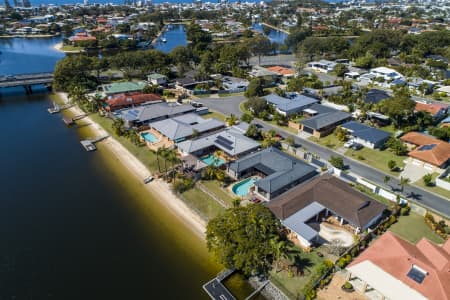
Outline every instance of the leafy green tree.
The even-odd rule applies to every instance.
[[[93,88],[97,86],[97,82],[95,77],[90,74],[90,71],[94,69],[91,58],[85,55],[69,55],[58,61],[55,67],[54,74],[54,80],[53,84],[55,89],[67,91],[76,86],[84,89],[88,89]]]
[[[253,78],[249,83],[249,84],[245,93],[245,96],[248,98],[255,97],[259,97],[264,95],[265,93],[263,88],[264,84],[262,79],[258,78]]]
[[[261,64],[261,56],[270,54],[273,50],[273,48],[271,42],[266,36],[260,35],[255,36],[255,37],[248,39],[247,44],[251,53],[256,56],[258,56],[258,64]]]
[[[253,116],[247,113],[244,113],[241,117],[241,121],[248,123],[251,123],[253,120],[254,119]]]
[[[334,167],[341,170],[344,169],[344,162],[342,157],[338,156],[331,156],[329,160],[329,163]]]
[[[259,275],[267,275],[277,257],[280,257],[288,251],[287,247],[278,247],[277,242],[286,239],[281,233],[282,227],[278,219],[265,206],[256,204],[229,208],[224,213],[213,219],[208,223],[206,234],[207,246],[209,250],[221,264],[228,268],[233,268],[241,271],[247,276],[258,274]]]
[[[261,138],[261,133],[257,126],[255,124],[251,124],[248,128],[245,134],[248,137],[258,140]]]
[[[432,180],[433,180],[432,174],[427,174],[423,176],[422,179],[425,185],[428,186],[432,186],[433,184]]]
[[[400,140],[396,138],[392,137],[386,142],[386,146],[395,154],[400,156],[405,155],[408,153],[408,150],[404,143]]]
[[[334,69],[334,71],[338,77],[344,78],[344,75],[347,71],[348,73],[348,68],[343,64],[337,64]]]
[[[250,97],[244,104],[245,108],[249,110],[253,115],[258,116],[263,112],[267,110],[268,110],[269,107],[266,100],[262,98],[256,97]]]
[[[388,115],[393,121],[395,126],[398,127],[408,123],[407,122],[412,115],[413,117],[416,104],[413,100],[410,99],[409,91],[405,89],[400,89],[394,92],[394,97],[389,98],[384,100],[380,103],[380,110],[384,113]]]
[[[389,160],[387,164],[389,169],[392,171],[396,169],[397,167],[397,163],[393,160]]]
[[[346,141],[347,137],[347,130],[346,130],[340,126],[338,126],[335,130],[335,132],[334,133],[337,139],[342,142]]]
[[[238,119],[234,114],[232,114],[228,117],[227,117],[225,121],[226,121],[227,126],[233,126],[235,123],[236,125],[236,123]]]

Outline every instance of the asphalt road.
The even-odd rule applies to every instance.
[[[308,140],[299,137],[288,132],[259,120],[254,120],[253,123],[261,125],[266,130],[274,129],[284,137],[290,136],[294,137],[296,143],[306,148],[310,152],[318,154],[322,159],[327,160],[332,156],[343,156],[345,164],[350,168],[350,171],[381,186],[386,186],[383,181],[385,176],[389,175],[341,155],[327,148],[323,147]],[[404,189],[403,193],[408,199],[421,205],[432,209],[450,218],[450,199],[447,199],[413,186],[407,185]],[[242,113],[239,108],[240,103],[246,100],[244,96],[233,96],[232,97],[212,98],[203,98],[195,101],[202,103],[207,106],[212,110],[228,115],[233,114],[240,117]],[[399,190],[399,179],[390,177],[389,186]]]

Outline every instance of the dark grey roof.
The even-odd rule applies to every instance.
[[[389,94],[385,91],[376,89],[372,89],[368,91],[364,99],[364,102],[369,103],[376,104],[382,101],[382,100],[390,98]]]
[[[194,130],[201,134],[205,132],[210,131],[221,128],[225,126],[225,124],[213,118],[209,119],[205,119],[196,114],[192,113],[188,113],[183,115],[168,119],[161,120],[150,124],[150,127],[154,128],[171,140],[175,141],[181,139],[191,136],[193,134]]]
[[[317,104],[313,104],[309,109],[317,112],[319,114],[315,116],[301,121],[299,122],[309,128],[317,130],[321,130],[321,129],[331,125],[336,124],[350,118],[351,116],[349,113],[341,111],[323,105]]]
[[[269,193],[272,193],[285,187],[298,180],[310,178],[312,176],[316,173],[315,168],[308,164],[279,150],[272,147],[246,156],[230,164],[229,168],[235,172],[239,173],[249,169],[254,168],[268,175],[255,183],[258,187]]]
[[[284,220],[288,218],[312,203],[316,202],[327,208],[342,217],[356,226],[363,228],[370,224],[373,219],[381,214],[386,208],[386,206],[359,192],[350,187],[347,183],[331,175],[327,174],[316,178],[304,184],[297,187],[269,202],[267,206],[279,219]]]
[[[286,98],[279,96],[276,94],[269,94],[263,98],[268,102],[276,106],[280,111],[288,113],[293,112],[299,112],[300,110],[318,102],[318,100],[314,98],[308,97],[304,95],[298,95],[292,98]]]
[[[128,121],[146,122],[162,118],[166,118],[180,114],[191,112],[193,112],[197,109],[191,105],[181,105],[173,103],[156,103],[152,104],[128,109],[120,111],[120,117]]]
[[[193,153],[197,151],[202,150],[214,146],[222,150],[226,153],[231,156],[237,156],[244,153],[257,149],[259,147],[259,143],[245,136],[237,130],[232,127],[219,132],[206,136],[181,142],[176,145],[182,151],[186,153]]]
[[[376,144],[383,141],[388,139],[391,136],[388,132],[378,129],[367,126],[358,122],[352,121],[342,124],[341,127],[350,131],[352,136],[357,137],[363,140]]]

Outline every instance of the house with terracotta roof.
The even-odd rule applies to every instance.
[[[74,45],[78,44],[82,42],[94,42],[97,40],[96,37],[91,35],[86,32],[80,32],[71,37],[69,37],[69,41]]]
[[[450,239],[444,245],[439,246],[424,238],[414,245],[400,238],[388,230],[367,249],[358,256],[347,268],[347,279],[356,287],[361,287],[359,291],[378,299],[398,299],[419,300],[423,299],[436,300],[450,300]]]
[[[435,170],[437,168],[443,169],[447,167],[450,161],[450,143],[446,142],[424,134],[416,132],[410,132],[399,138],[407,144],[408,148],[412,150],[408,154],[410,162],[416,165],[422,166],[431,171]]]
[[[273,66],[271,67],[267,67],[268,70],[279,74],[280,75],[285,78],[290,78],[295,76],[295,71],[292,69],[280,66]]]
[[[428,112],[433,118],[433,119],[437,121],[443,118],[447,115],[448,109],[449,106],[441,103],[436,103],[438,102],[432,103],[416,102],[415,111],[419,111]]]
[[[146,103],[158,101],[159,102],[163,101],[163,99],[160,95],[151,93],[147,94],[138,92],[132,92],[130,93],[125,93],[117,94],[109,96],[104,99],[105,103],[104,107],[106,111],[112,112],[120,109],[133,107],[141,105]]]

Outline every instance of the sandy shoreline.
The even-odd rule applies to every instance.
[[[159,179],[155,179],[154,181],[144,186],[150,194],[156,198],[173,213],[197,235],[203,239],[205,238],[206,222],[197,214],[193,211],[180,199],[174,194],[169,185],[169,184]],[[140,182],[151,174],[149,171],[141,161],[140,161],[119,142],[113,138],[110,137],[100,143],[107,147],[113,154],[136,178]],[[108,134],[101,126],[90,118],[86,116],[85,120],[92,125],[88,126],[94,131],[95,135],[100,136]],[[73,113],[78,115],[83,114],[82,110],[76,106],[69,108]],[[64,102],[68,102],[67,94],[58,92],[56,93]]]

